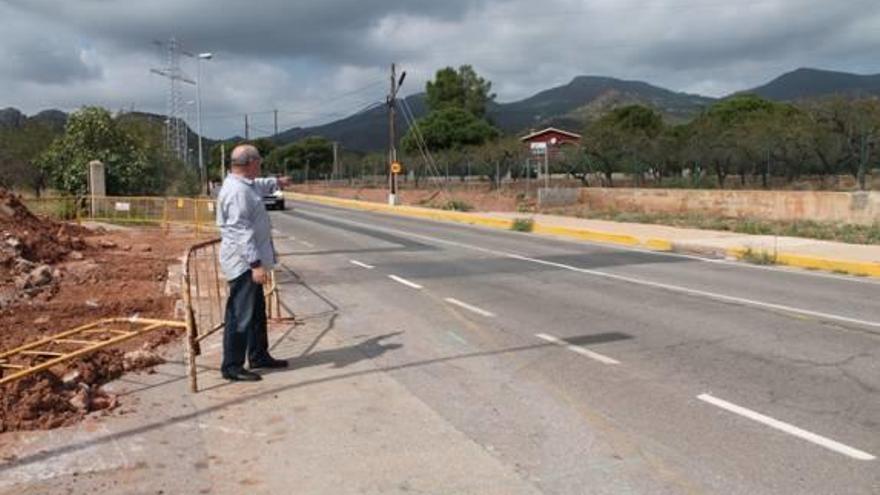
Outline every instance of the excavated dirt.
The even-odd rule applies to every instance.
[[[14,196],[0,190],[0,350],[5,350],[106,317],[172,318],[177,295],[169,296],[163,292],[169,264],[178,263],[185,249],[195,241],[193,237],[177,233],[165,234],[159,229],[90,230],[80,226],[60,223],[32,215]],[[101,391],[100,386],[127,371],[150,367],[161,361],[154,349],[179,337],[179,330],[163,330],[127,342],[114,349],[101,351],[45,372],[0,387],[0,431],[52,428],[72,424],[91,412],[114,409],[117,399]]]

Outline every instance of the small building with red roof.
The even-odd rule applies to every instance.
[[[542,130],[532,132],[529,134],[520,138],[520,141],[527,145],[534,155],[543,155],[546,151],[550,152],[548,158],[553,158],[563,147],[574,146],[579,146],[582,135],[576,133],[559,129],[553,127],[549,127]]]

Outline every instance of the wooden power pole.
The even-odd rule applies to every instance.
[[[392,172],[392,168],[397,161],[397,157],[395,139],[395,111],[396,85],[397,81],[396,76],[396,67],[394,63],[391,64],[390,87],[390,92],[387,100],[389,121],[389,167],[388,171],[389,177],[389,195],[388,200],[391,205],[397,205],[397,185],[396,174]]]

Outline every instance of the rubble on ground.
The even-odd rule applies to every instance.
[[[164,294],[164,281],[170,264],[178,263],[181,254],[193,239],[182,236],[166,236],[161,230],[147,228],[114,230],[90,229],[35,216],[15,195],[0,188],[0,350],[9,350],[47,335],[56,333],[104,318],[138,315],[145,318],[172,318],[178,294]],[[117,398],[101,389],[102,385],[130,371],[147,369],[164,361],[156,348],[180,337],[177,330],[161,330],[111,349],[105,349],[0,387],[0,433],[7,431],[53,428],[72,424],[93,413],[108,413],[117,407]]]

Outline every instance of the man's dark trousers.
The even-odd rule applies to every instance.
[[[223,359],[221,367],[222,373],[243,368],[246,355],[251,365],[269,360],[266,312],[264,295],[262,286],[254,282],[252,276],[252,271],[248,270],[237,278],[229,282],[229,295],[226,306],[225,317]]]

